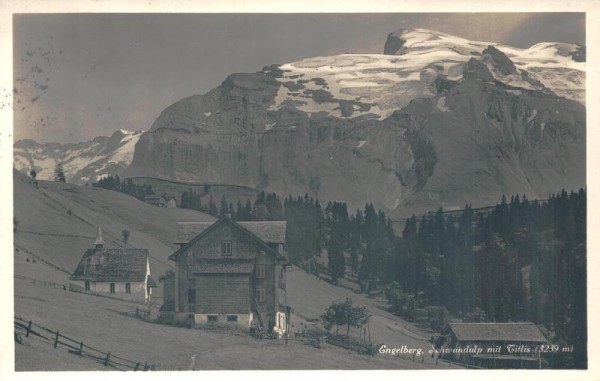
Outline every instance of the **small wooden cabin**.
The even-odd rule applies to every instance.
[[[286,300],[286,268],[285,243],[286,221],[236,222],[226,216],[215,222],[187,222],[178,224],[178,232],[176,243],[181,247],[168,258],[176,263],[176,269],[162,278],[164,282],[164,304],[161,310],[161,317],[190,322],[194,325],[217,324],[229,324],[271,332],[280,335],[287,331],[289,318]]]
[[[439,357],[483,368],[494,368],[498,369],[507,368],[540,368],[544,366],[539,352],[534,352],[537,346],[548,343],[540,329],[532,322],[484,323],[473,323],[451,322],[444,329],[440,337],[441,351],[446,349],[447,353],[442,352]],[[451,349],[474,349],[466,353],[452,353]],[[480,354],[474,351],[480,348]]]

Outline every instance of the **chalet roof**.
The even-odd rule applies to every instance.
[[[254,240],[265,249],[265,251],[270,253],[278,260],[288,261],[286,257],[271,247],[259,236],[249,229],[253,227],[258,234],[263,234],[264,239],[277,240],[282,240],[281,243],[285,242],[285,227],[287,223],[284,221],[278,221],[258,222],[248,225],[250,228],[246,228],[242,221],[239,223],[232,220],[228,217],[223,217],[216,222],[202,223],[177,223],[184,226],[183,230],[194,230],[186,225],[195,224],[202,225],[200,233],[195,233],[190,240],[181,241],[182,247],[169,256],[169,260],[174,260],[183,252],[200,240],[211,231],[222,224],[229,224],[240,230]],[[273,232],[278,231],[282,237],[269,236],[266,232]],[[270,226],[270,228],[258,229],[256,225],[263,224]],[[283,225],[283,235],[280,229]]]
[[[253,233],[265,243],[284,243],[285,241],[287,221],[236,221],[236,223]],[[177,237],[175,243],[178,244],[186,244],[206,229],[216,222],[178,222],[178,226]]]
[[[146,276],[148,249],[108,249],[100,250],[88,249],[83,256],[70,279],[75,280],[86,280],[100,282],[143,282]]]
[[[523,342],[545,342],[547,341],[538,327],[533,323],[528,322],[512,323],[452,323],[451,321],[445,331],[449,330],[453,332],[456,337],[459,341],[500,341]]]
[[[201,274],[249,274],[253,272],[254,264],[252,261],[244,260],[220,259],[212,260],[207,259],[193,265],[192,273]]]
[[[164,193],[162,197],[167,201],[172,200],[170,199],[176,200],[177,200],[177,199],[174,194],[170,193]]]

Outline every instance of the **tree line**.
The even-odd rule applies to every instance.
[[[146,196],[154,195],[154,191],[151,185],[147,184],[139,185],[134,183],[132,179],[126,179],[122,182],[118,175],[113,176],[109,175],[102,178],[97,182],[92,184],[93,187],[98,187],[109,190],[112,190],[127,194],[136,198],[144,202]]]
[[[348,277],[355,278],[364,292],[380,292],[386,296],[392,311],[410,320],[425,319],[430,326],[439,329],[451,314],[469,321],[532,321],[554,332],[557,342],[577,346],[579,354],[585,353],[586,334],[586,190],[568,193],[564,190],[545,201],[530,201],[524,196],[503,197],[495,207],[480,213],[467,204],[462,211],[446,213],[441,209],[418,218],[414,215],[407,219],[400,234],[396,235],[386,214],[369,203],[350,214],[346,203],[338,201],[329,202],[323,209],[318,200],[307,195],[282,199],[274,193],[259,193],[253,203],[237,201],[235,208],[223,196],[218,208],[211,199],[206,210],[217,216],[228,214],[235,220],[284,220],[288,222],[286,241],[291,262],[312,273],[326,270],[334,283]],[[560,356],[564,361],[581,362],[584,357],[574,355],[569,361],[567,356]],[[327,256],[327,266],[323,268],[320,258],[322,250]]]

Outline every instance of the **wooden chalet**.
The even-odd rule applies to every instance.
[[[539,352],[535,352],[536,346],[548,343],[546,339],[540,330],[534,323],[526,322],[492,323],[473,323],[451,322],[443,329],[439,342],[443,351],[439,357],[483,368],[540,368],[544,365]],[[452,349],[473,349],[473,351],[466,351],[462,353],[452,353]],[[481,348],[480,353],[475,352],[476,348]]]
[[[167,202],[163,196],[151,195],[147,195],[144,199],[145,202],[151,205],[159,207],[166,207]]]
[[[153,288],[158,287],[150,275],[150,267],[147,249],[126,249],[122,248],[108,249],[104,248],[104,242],[101,228],[99,226],[93,250],[87,249],[70,279],[70,287],[73,289],[98,294],[113,295],[120,298],[142,302],[150,302]]]
[[[281,335],[288,330],[289,314],[286,303],[286,278],[285,274],[287,263],[285,252],[286,221],[236,222],[225,216],[216,222],[183,222],[178,224],[178,235],[175,243],[181,247],[168,258],[176,263],[176,269],[162,278],[164,282],[164,304],[161,310],[161,318],[190,322],[196,326],[211,324],[237,325]]]
[[[149,195],[144,197],[144,201],[149,204],[162,208],[178,208],[177,198],[172,194],[166,193],[160,196],[154,195]]]

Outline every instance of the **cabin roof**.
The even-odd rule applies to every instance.
[[[203,260],[198,263],[194,264],[192,272],[198,274],[249,274],[253,272],[254,266],[253,261],[245,260],[233,260],[229,258],[227,259],[209,259]]]
[[[235,227],[254,240],[260,245],[265,248],[265,251],[270,252],[278,260],[287,260],[285,256],[271,248],[263,239],[244,225],[244,222],[236,222],[227,217],[223,217],[216,222],[200,223],[183,223],[182,226],[193,224],[201,224],[202,228],[199,233],[197,233],[188,241],[182,242],[182,247],[169,256],[169,260],[174,260],[183,252],[200,240],[216,227],[222,224],[229,224]],[[248,225],[250,228],[254,227],[256,232],[260,234],[262,233],[265,238],[268,239],[266,232],[278,231],[281,235],[281,230],[274,228],[277,227],[286,226],[286,221],[266,221],[264,222],[258,222]],[[261,224],[265,224],[266,228],[262,229],[256,228]],[[283,239],[282,243],[285,242],[285,227],[283,230]]]
[[[100,250],[88,249],[84,254],[70,280],[86,280],[100,282],[143,282],[146,277],[148,249],[104,249]]]
[[[264,242],[267,243],[279,243],[283,244],[285,241],[287,222],[285,221],[234,221],[238,224],[254,234]],[[206,229],[216,222],[178,222],[177,237],[175,243],[178,244],[184,244],[189,242]]]
[[[546,342],[546,339],[538,327],[533,323],[529,322],[493,323],[454,323],[450,322],[444,332],[451,331],[459,341],[500,341],[523,342]]]

